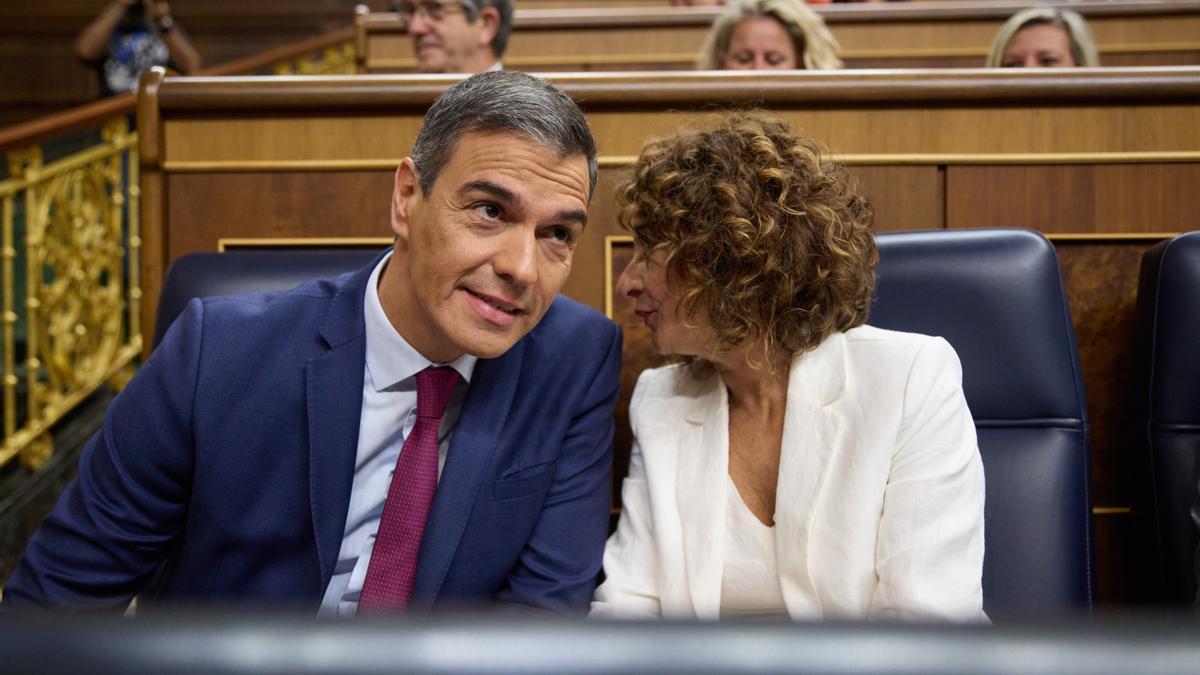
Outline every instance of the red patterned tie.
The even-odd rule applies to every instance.
[[[438,433],[442,417],[460,375],[449,367],[429,367],[417,374],[417,422],[404,442],[389,488],[359,602],[358,613],[377,613],[404,609],[409,603],[412,596],[420,546],[428,515],[436,490],[438,475]]]

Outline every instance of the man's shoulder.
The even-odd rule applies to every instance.
[[[266,292],[253,292],[211,296],[202,299],[205,309],[206,315],[246,318],[254,316],[270,317],[276,314],[294,316],[294,312],[323,308],[337,295],[339,288],[338,279],[317,279],[304,282],[290,290]]]
[[[212,296],[201,299],[191,311],[196,313],[180,329],[196,331],[210,354],[214,348],[234,354],[242,352],[272,354],[291,347],[309,348],[319,343],[322,333],[338,342],[362,334],[362,292],[352,282],[353,272],[339,277],[306,281],[293,289],[275,292],[259,292]]]

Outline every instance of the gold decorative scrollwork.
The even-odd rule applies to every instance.
[[[21,463],[31,470],[38,470],[47,462],[52,455],[54,446],[51,436],[47,433],[41,433],[33,438],[20,452],[20,457]]]
[[[38,347],[48,379],[50,396],[102,378],[119,346],[123,321],[123,283],[124,253],[122,239],[121,205],[113,198],[121,183],[120,156],[75,169],[48,182],[36,197],[37,210],[32,213],[27,226],[31,252],[38,248],[37,255],[30,255],[31,267],[41,267],[35,282],[30,288],[31,316],[40,316],[44,328],[38,333]]]
[[[4,393],[4,435],[0,455],[0,466],[18,455],[25,465],[38,469],[54,450],[49,434],[52,425],[104,382],[116,376],[141,352],[137,320],[140,294],[137,271],[139,243],[136,181],[136,137],[123,116],[103,126],[101,143],[45,166],[39,148],[9,154],[11,179],[0,183],[0,199],[3,203],[3,250],[0,256],[0,274],[4,279],[2,327],[4,352],[0,385]],[[14,297],[15,264],[17,256],[24,260],[24,297]],[[25,340],[19,346],[14,329],[19,308],[25,309]],[[13,237],[18,228],[15,204],[21,199],[24,237]],[[23,415],[15,404],[20,381],[25,383]]]
[[[319,56],[305,55],[293,60],[285,61],[275,64],[274,69],[274,75],[322,75],[355,74],[357,69],[356,53],[355,44],[351,41],[326,47]]]

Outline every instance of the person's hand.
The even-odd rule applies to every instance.
[[[101,16],[109,16],[113,19],[119,19],[124,16],[127,10],[134,5],[143,0],[111,0],[105,7]]]
[[[157,0],[141,0],[145,8],[147,14],[153,21],[158,22],[170,15],[170,11],[168,2]],[[139,0],[133,0],[134,3]]]

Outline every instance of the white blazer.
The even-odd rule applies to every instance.
[[[897,616],[987,621],[982,606],[984,480],[973,421],[964,399],[958,356],[944,339],[865,326],[830,336],[813,351],[795,357],[790,368],[776,501],[775,526],[778,572],[788,614],[795,619],[892,617]],[[698,381],[677,365],[642,372],[631,402],[630,415],[635,441],[622,493],[623,509],[617,531],[608,541],[604,556],[605,579],[592,602],[592,616],[718,619],[720,614],[726,516],[728,457],[728,402],[726,389],[717,375]]]

